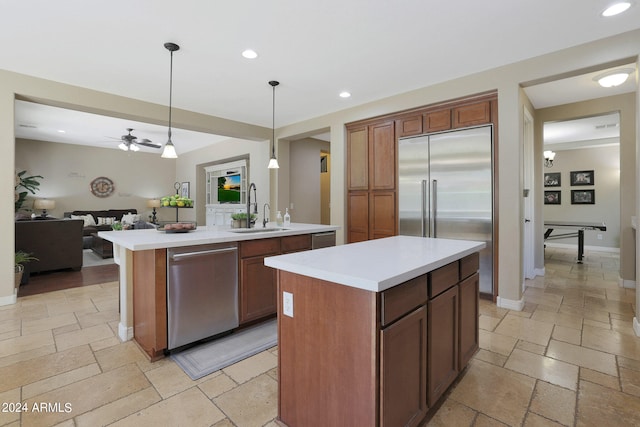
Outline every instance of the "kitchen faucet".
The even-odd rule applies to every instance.
[[[246,207],[247,213],[247,228],[251,228],[251,214],[250,210],[251,202],[251,188],[253,188],[254,192],[254,197],[256,200],[254,203],[254,213],[256,214],[258,213],[257,208],[257,202],[256,187],[254,183],[250,183],[250,184],[247,191],[247,203]]]
[[[263,207],[263,228],[266,228],[266,225],[269,221],[268,217],[267,217],[265,212],[267,207],[269,208],[269,217],[270,215],[270,205],[267,203],[265,203]]]

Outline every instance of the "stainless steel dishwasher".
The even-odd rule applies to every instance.
[[[236,243],[225,243],[173,248],[167,250],[168,349],[170,350],[235,328],[239,325],[238,308],[238,259]]]

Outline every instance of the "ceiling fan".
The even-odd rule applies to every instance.
[[[120,139],[123,141],[117,146],[121,149],[125,151],[138,151],[140,146],[144,146],[157,149],[161,148],[161,145],[155,144],[150,140],[145,138],[140,140],[135,136],[130,133],[135,129],[131,128],[127,128],[128,134],[126,135],[122,135]]]

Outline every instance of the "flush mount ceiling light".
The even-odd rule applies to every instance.
[[[629,75],[633,73],[634,69],[625,68],[623,69],[618,69],[606,72],[598,75],[593,78],[593,80],[598,82],[601,86],[606,88],[618,86],[624,83],[628,79]]]
[[[172,104],[172,80],[173,58],[173,52],[179,50],[180,48],[177,44],[169,42],[163,44],[165,48],[170,51],[171,58],[170,65],[170,76],[169,111],[169,119],[168,136],[168,140],[165,145],[163,151],[161,155],[162,158],[178,158],[175,147],[171,140]]]
[[[273,90],[272,103],[273,103],[272,110],[272,151],[270,160],[268,166],[269,169],[278,169],[279,165],[276,158],[275,151],[275,88],[279,85],[279,81],[268,81],[269,85],[271,85]]]
[[[347,98],[351,97],[351,93],[347,91],[344,91],[339,94],[339,96],[342,98]]]
[[[242,56],[247,59],[253,59],[257,58],[258,54],[253,50],[252,49],[248,49],[242,52]]]
[[[621,1],[612,4],[603,11],[602,14],[603,17],[609,17],[617,15],[624,12],[631,7],[631,1]]]

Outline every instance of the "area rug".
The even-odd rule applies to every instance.
[[[113,257],[104,259],[98,255],[94,253],[91,249],[83,249],[83,267],[89,267],[101,265],[106,265],[113,264],[115,259],[111,258]]]
[[[196,380],[216,371],[224,368],[272,347],[277,345],[277,323],[276,318],[236,332],[227,336],[193,347],[170,356],[185,372],[191,379]]]

